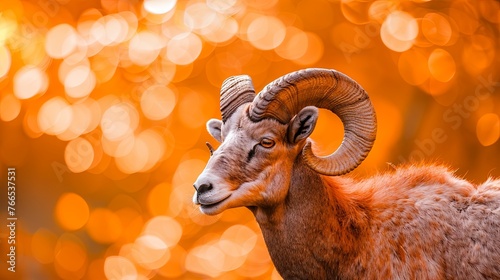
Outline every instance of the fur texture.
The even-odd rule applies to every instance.
[[[326,177],[315,172],[303,162],[302,151],[316,122],[317,112],[310,108],[302,110],[289,124],[281,124],[271,119],[253,122],[246,115],[247,106],[241,106],[225,123],[215,120],[208,121],[208,130],[221,144],[211,157],[205,169],[195,183],[196,192],[193,198],[194,203],[199,205],[203,213],[215,215],[229,208],[245,206],[252,210],[261,228],[272,259],[280,274],[286,279],[500,279],[500,181],[492,179],[477,186],[455,176],[445,167],[433,165],[407,166],[364,180],[357,180],[347,177]]]
[[[443,166],[409,166],[362,181],[356,181],[351,179],[323,177],[304,167],[299,158],[295,165],[289,193],[285,202],[274,209],[257,210],[256,215],[274,263],[284,279],[500,279],[500,186],[500,181],[490,180],[481,185],[476,186],[455,177]],[[307,186],[296,182],[310,182]]]

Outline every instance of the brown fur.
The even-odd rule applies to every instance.
[[[303,166],[300,160],[296,163],[287,201],[275,209],[257,210],[256,215],[273,260],[281,275],[286,279],[500,279],[500,208],[500,181],[490,180],[481,185],[476,186],[455,177],[446,168],[439,166],[409,166],[362,181],[344,178],[320,176]],[[294,182],[312,182],[307,185],[295,185]]]
[[[302,124],[292,120],[290,124],[282,125],[271,119],[256,123],[249,120],[244,111],[247,107],[241,106],[226,123],[214,120],[208,123],[209,132],[222,143],[214,153],[195,184],[196,192],[193,198],[194,203],[199,204],[202,212],[213,216],[229,208],[245,206],[252,210],[261,228],[272,259],[280,274],[286,279],[500,279],[500,180],[490,180],[477,186],[455,176],[443,166],[423,164],[396,168],[392,171],[364,180],[357,180],[347,177],[325,177],[315,172],[304,163],[301,155],[308,133],[296,141],[286,135],[296,135]],[[276,145],[267,148],[259,144],[263,137],[274,140]],[[307,119],[315,121],[314,110],[300,111],[310,115]]]

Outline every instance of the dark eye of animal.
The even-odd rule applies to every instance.
[[[265,148],[271,148],[275,145],[275,141],[274,141],[271,139],[267,138],[263,138],[260,142],[260,145]]]

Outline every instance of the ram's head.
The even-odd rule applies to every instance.
[[[359,165],[369,152],[375,139],[376,129],[375,113],[365,91],[354,81],[345,75],[334,70],[320,69],[307,69],[288,74],[272,82],[256,96],[250,77],[244,75],[229,78],[222,84],[220,108],[222,115],[222,120],[211,119],[207,124],[208,132],[221,144],[215,152],[209,145],[212,155],[205,169],[194,184],[196,191],[193,198],[194,203],[200,205],[201,211],[206,214],[217,214],[228,208],[244,206],[252,208],[273,206],[286,198],[294,165],[303,163],[316,172],[325,175],[341,175],[349,172]],[[325,108],[338,115],[344,126],[344,139],[340,147],[327,157],[316,157],[311,150],[311,142],[307,139],[313,131],[318,117],[318,108]]]

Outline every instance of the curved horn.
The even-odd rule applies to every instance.
[[[255,96],[255,92],[252,81],[250,77],[246,75],[241,75],[239,76],[233,76],[226,79],[223,83],[221,87],[220,106],[222,117],[222,121],[225,123],[227,119],[231,116],[238,107],[245,103],[252,102]]]
[[[257,121],[267,118],[273,118],[286,125],[301,109],[307,106],[314,106],[330,110],[340,118],[344,126],[344,136],[342,144],[335,152],[325,157],[318,157],[313,154],[310,141],[307,142],[303,150],[303,158],[308,166],[319,173],[327,175],[340,175],[350,172],[362,162],[369,152],[375,140],[376,132],[376,117],[373,107],[365,90],[351,78],[335,70],[321,69],[306,69],[291,73],[280,78],[271,83],[256,96],[250,108],[249,114],[250,120]]]

